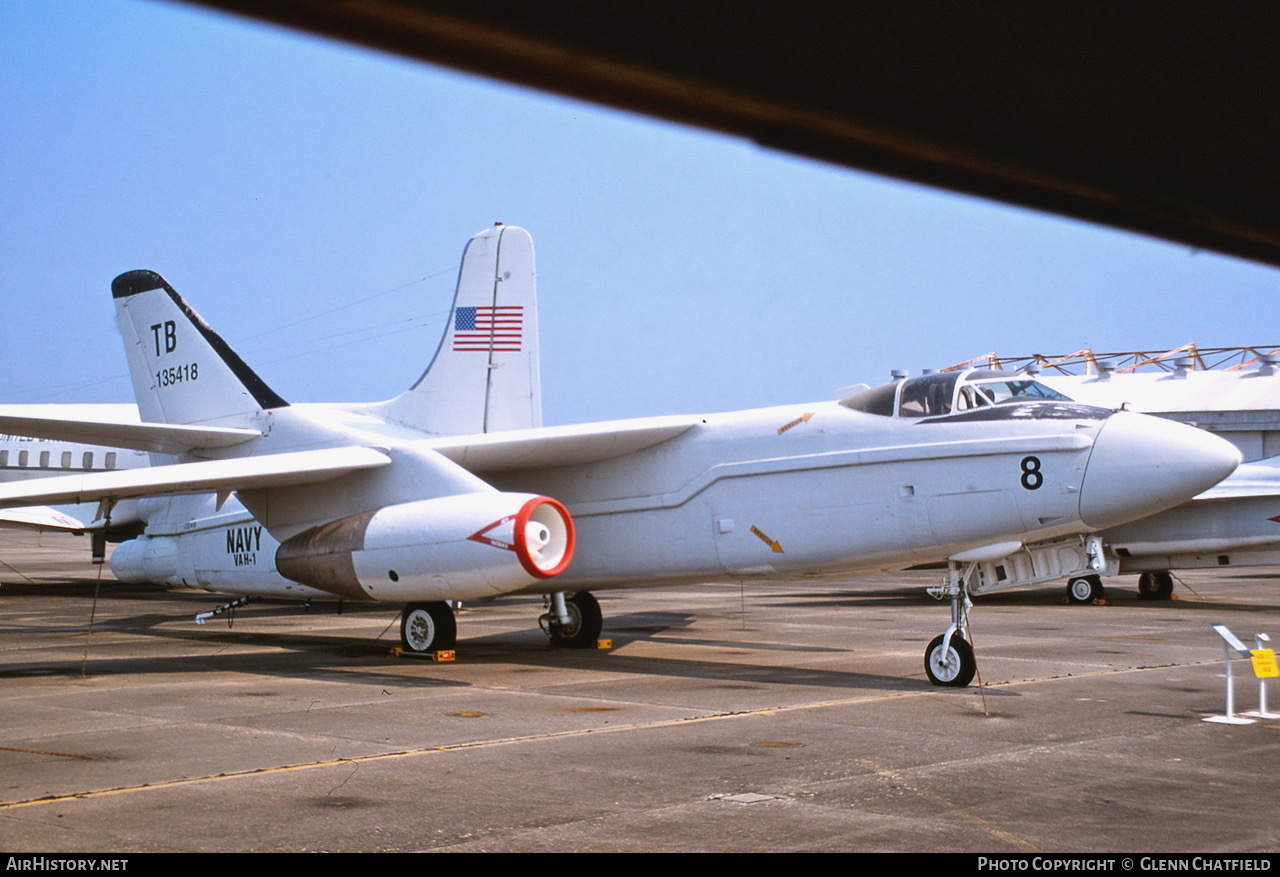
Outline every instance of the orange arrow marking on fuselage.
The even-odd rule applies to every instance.
[[[778,542],[773,540],[757,527],[753,525],[750,527],[750,531],[769,546],[774,553],[784,553],[782,548]]]
[[[813,412],[808,412],[777,429],[777,434],[780,435],[796,426],[809,420],[813,417]]]

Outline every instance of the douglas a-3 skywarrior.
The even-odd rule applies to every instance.
[[[544,625],[557,645],[593,645],[603,622],[591,590],[896,569],[932,562],[988,562],[1040,544],[1086,543],[1088,533],[1182,503],[1229,474],[1240,460],[1234,446],[1194,428],[1142,415],[1071,404],[1033,380],[977,375],[945,389],[925,378],[854,392],[840,400],[726,413],[541,427],[532,246],[526,231],[505,225],[479,234],[467,245],[450,323],[432,366],[413,389],[386,403],[340,406],[290,405],[266,385],[156,272],[131,270],[111,287],[143,423],[110,424],[0,417],[0,431],[146,449],[160,454],[151,468],[60,477],[0,486],[0,503],[6,507],[139,498],[146,534],[117,548],[112,565],[119,575],[231,593],[401,603],[403,647],[424,652],[454,647],[455,621],[449,603],[526,592],[550,595]],[[968,685],[976,664],[966,638],[964,577],[951,589],[953,624],[926,648],[925,668],[935,684]]]

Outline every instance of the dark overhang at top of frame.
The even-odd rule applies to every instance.
[[[1089,220],[1280,265],[1280,177],[1272,167],[1280,137],[1280,75],[1275,48],[1280,32],[1280,7],[1263,3],[844,2],[740,0],[538,0],[528,3],[463,0],[200,0],[203,4],[441,64],[753,139],[763,145],[850,166]]]

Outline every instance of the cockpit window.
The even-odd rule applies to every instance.
[[[841,404],[849,408],[871,414],[909,418],[936,417],[988,408],[1009,403],[1044,402],[1071,402],[1069,398],[1030,378],[999,371],[974,369],[964,372],[951,372],[925,375],[900,381],[862,392],[842,400]]]
[[[901,387],[897,412],[900,417],[923,417],[943,415],[951,412],[954,389],[959,375],[955,373],[931,375],[906,380]]]
[[[964,389],[973,391],[975,395],[988,400],[989,404],[1000,404],[1016,401],[1022,402],[1035,401],[1070,401],[1067,397],[1034,380],[1018,378],[1018,379],[986,380],[972,382]]]

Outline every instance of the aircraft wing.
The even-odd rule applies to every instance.
[[[56,530],[81,533],[86,529],[86,525],[76,518],[46,506],[7,509],[0,512],[0,528],[13,529]]]
[[[179,454],[195,448],[217,448],[233,446],[263,435],[258,430],[238,428],[55,419],[5,414],[0,408],[0,433],[99,446],[106,446],[169,454]]]
[[[104,472],[81,475],[61,476],[0,485],[0,508],[19,506],[89,502],[98,500],[215,491],[228,491],[305,484],[335,478],[357,470],[381,467],[390,464],[389,456],[378,449],[366,447],[340,447],[334,448]]]
[[[685,432],[702,419],[694,416],[674,416],[511,431],[430,440],[431,448],[474,474],[532,468],[546,468],[595,462],[632,453],[667,441]]]

